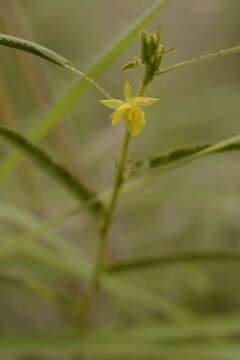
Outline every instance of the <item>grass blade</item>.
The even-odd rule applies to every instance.
[[[125,262],[121,262],[110,265],[107,268],[107,272],[111,274],[115,274],[122,273],[130,271],[139,270],[143,270],[151,268],[168,266],[173,265],[185,264],[192,263],[215,263],[219,264],[222,262],[226,263],[227,262],[233,263],[238,262],[240,263],[240,253],[234,252],[233,253],[220,251],[214,252],[185,253],[156,256],[152,257],[137,259],[131,261]]]
[[[46,153],[35,145],[31,143],[25,138],[19,134],[11,130],[4,127],[0,126],[0,136],[9,142],[13,145],[17,147],[25,154],[33,160],[36,164],[68,190],[74,195],[74,197],[81,201],[87,201],[97,195],[80,182],[70,171],[60,164],[56,162]],[[102,207],[99,201],[97,201],[90,205],[89,204],[89,208],[96,214]]]
[[[219,340],[218,335],[219,331],[215,326],[219,323],[213,321],[212,325],[210,321],[205,324],[206,333],[209,335],[210,341],[208,339],[202,340],[201,338],[195,341],[191,337],[191,328],[199,332],[197,323],[187,325],[189,337],[185,339],[184,324],[181,337],[184,341],[176,342],[172,341],[171,330],[171,326],[167,328],[167,333],[171,335],[168,341],[168,336],[163,336],[165,340],[160,342],[156,342],[156,332],[162,333],[164,327],[155,328],[155,336],[150,340],[148,335],[147,329],[138,336],[129,336],[132,332],[128,330],[124,333],[119,333],[119,331],[87,334],[74,334],[65,336],[61,335],[55,335],[13,336],[1,336],[0,343],[0,352],[5,351],[20,354],[34,353],[49,350],[56,352],[74,352],[72,351],[86,352],[90,355],[94,355],[98,358],[103,356],[112,358],[112,356],[140,356],[140,357],[153,356],[157,359],[162,357],[169,359],[177,359],[181,358],[186,359],[232,359],[231,354],[235,353],[236,359],[238,358],[240,347],[238,340]],[[239,325],[234,324],[232,334],[239,335]],[[216,334],[211,330],[216,328]],[[173,332],[176,332],[174,325]],[[178,332],[181,331],[180,326]]]
[[[68,60],[62,56],[51,50],[45,47],[31,41],[24,39],[3,34],[0,34],[0,45],[24,51],[45,59],[53,63],[63,67],[81,76],[92,85],[96,87],[106,98],[111,96],[103,90],[99,85],[83,73],[74,67],[72,63]]]
[[[140,29],[153,19],[154,17],[169,0],[156,0],[129,28],[110,46],[88,70],[87,75],[92,78],[96,78],[101,73],[118,57],[134,38]],[[45,137],[73,106],[75,105],[79,98],[86,88],[86,83],[82,79],[76,83],[56,104],[36,126],[31,132],[30,139],[34,142],[38,142]],[[8,157],[2,164],[0,168],[0,181],[4,181],[16,168],[23,158],[22,154],[15,152]]]
[[[91,273],[91,266],[86,258],[68,241],[52,232],[47,236],[47,241],[51,246],[55,245],[53,251],[43,246],[43,244],[36,241],[37,238],[44,237],[52,228],[48,222],[42,226],[38,225],[37,231],[28,232],[13,238],[6,240],[5,245],[0,248],[0,269],[7,269],[17,264],[19,266],[41,274],[46,272],[57,275],[63,275],[74,279],[78,279],[88,278]],[[193,314],[187,309],[168,299],[163,295],[147,292],[140,288],[135,287],[131,282],[106,276],[103,283],[104,287],[114,298],[115,303],[120,307],[124,307],[124,311],[131,311],[128,304],[132,303],[135,304],[135,299],[139,298],[139,308],[148,308],[165,316],[165,317],[175,321],[182,321],[193,317]],[[14,209],[10,211],[6,208],[4,203],[3,207],[8,210],[8,219],[28,227],[31,229],[37,225],[33,225],[31,220],[36,223],[33,218],[26,213],[22,213]],[[61,225],[61,219],[57,218],[55,222]]]
[[[60,66],[66,67],[64,66],[69,65],[71,65],[70,61],[67,60],[67,59],[53,51],[43,46],[37,44],[31,41],[3,34],[0,34],[0,45],[1,45],[24,51],[45,59]]]
[[[45,59],[53,63],[63,67],[75,73],[76,73],[82,77],[88,82],[99,90],[106,98],[111,96],[103,90],[100,86],[85,74],[74,67],[72,63],[68,60],[62,56],[51,50],[38,44],[28,40],[15,37],[3,34],[0,34],[0,45],[24,51]]]
[[[1,271],[0,276],[0,283],[5,283],[14,287],[19,288],[25,291],[33,294],[40,297],[51,304],[59,306],[61,303],[57,293],[49,286],[46,285],[41,281],[37,279],[30,279],[25,276],[19,275],[18,276],[13,274],[3,273]]]

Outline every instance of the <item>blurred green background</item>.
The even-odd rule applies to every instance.
[[[142,256],[194,250],[239,250],[240,213],[239,198],[240,182],[239,153],[229,153],[205,158],[161,177],[159,181],[121,197],[110,239],[109,258],[111,262]],[[147,125],[143,134],[132,141],[131,154],[133,159],[147,159],[174,148],[216,142],[238,134],[240,112],[239,103],[240,79],[239,54],[162,75],[149,88],[145,96],[159,97],[161,101],[147,110]],[[4,334],[54,331],[65,332],[74,327],[69,313],[42,296],[45,290],[31,292],[29,281],[38,281],[51,289],[71,298],[77,303],[85,288],[84,276],[78,279],[48,266],[40,251],[47,250],[56,255],[60,245],[68,247],[58,256],[64,261],[64,251],[68,251],[66,258],[73,266],[81,266],[84,258],[93,261],[96,245],[96,228],[89,216],[82,212],[47,237],[40,237],[31,244],[31,252],[25,243],[20,249],[2,255],[0,261],[0,332]],[[124,326],[146,322],[175,321],[198,315],[237,313],[240,309],[239,265],[219,264],[210,265],[180,265],[119,276],[119,280],[149,296],[144,301],[137,297],[105,295],[101,300],[96,318],[103,327]],[[153,1],[147,0],[116,1],[104,0],[40,0],[0,0],[0,32],[31,39],[56,51],[68,58],[84,72]],[[101,98],[94,88],[88,88],[71,111],[40,145],[96,190],[101,191],[111,186],[115,164],[123,133],[122,127],[109,127],[109,111],[98,102]],[[151,31],[161,26],[162,41],[167,48],[176,47],[176,51],[164,60],[165,65],[236,45],[240,38],[240,2],[235,0],[214,0],[208,1],[172,0],[146,28]],[[15,128],[25,135],[77,79],[74,75],[34,57],[1,47],[0,52],[0,123]],[[42,172],[26,161],[0,186],[0,240],[3,247],[15,236],[34,229],[77,204],[72,198]],[[122,98],[124,80],[128,79],[136,90],[142,69],[123,73],[120,67],[139,52],[138,38],[97,80],[113,97]],[[4,160],[12,148],[0,141],[0,159]],[[61,241],[53,241],[52,236],[61,237]]]

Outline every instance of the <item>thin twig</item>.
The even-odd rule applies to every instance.
[[[222,50],[216,52],[201,56],[197,58],[192,59],[181,62],[175,64],[161,69],[157,74],[157,75],[161,75],[168,72],[190,65],[193,65],[210,60],[215,58],[216,57],[228,55],[238,52],[240,52],[240,45],[237,45],[237,46],[230,48]]]
[[[111,98],[111,95],[106,92],[99,84],[87,75],[73,66],[66,64],[64,67],[68,69],[74,73],[75,73],[79,75],[91,85],[97,89],[102,94],[107,98]]]

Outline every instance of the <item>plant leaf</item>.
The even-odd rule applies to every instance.
[[[157,157],[153,158],[149,160],[148,165],[150,168],[154,168],[164,166],[175,161],[180,160],[191,155],[195,154],[212,146],[211,144],[202,144],[204,145],[200,145],[192,147],[177,149],[166,153]],[[237,144],[232,144],[224,148],[220,149],[215,152],[227,152],[236,151],[240,150],[240,143],[235,143]],[[214,153],[209,153],[212,154]]]
[[[46,153],[35,145],[31,143],[25,138],[18,133],[15,132],[0,125],[0,136],[21,150],[25,154],[31,158],[36,164],[57,181],[71,192],[74,196],[76,198],[81,201],[87,201],[96,196],[96,193],[89,189],[83,184],[67,169],[62,165],[56,162]],[[96,214],[102,207],[99,201],[96,201],[92,204],[88,207]]]
[[[45,59],[51,62],[64,67],[67,65],[71,65],[71,62],[67,60],[67,59],[51,50],[43,46],[37,44],[31,41],[3,34],[0,34],[0,45],[1,45],[24,51]]]
[[[42,298],[50,303],[54,305],[58,305],[61,304],[60,299],[57,293],[51,287],[46,285],[41,281],[39,279],[31,278],[28,277],[20,274],[21,275],[9,274],[11,273],[0,272],[0,283],[5,283],[21,289],[27,292],[33,293],[33,294]]]
[[[238,150],[238,145],[240,142],[240,135],[235,136],[224,140],[212,145],[203,145],[203,148],[200,150],[194,147],[192,150],[188,150],[186,155],[186,150],[182,151],[177,149],[177,155],[172,155],[172,159],[168,162],[166,159],[166,155],[164,155],[162,159],[159,163],[166,161],[166,163],[158,168],[154,171],[148,175],[137,178],[129,181],[123,185],[121,192],[124,193],[135,190],[155,180],[161,176],[161,175],[181,166],[198,159],[204,156],[223,151],[226,151],[227,147],[230,150]]]
[[[157,256],[145,258],[137,259],[125,262],[121,262],[110,265],[107,267],[107,271],[111,274],[116,274],[130,271],[139,270],[143,270],[156,267],[160,267],[173,265],[193,263],[198,262],[216,263],[225,262],[223,263],[229,262],[231,263],[236,262],[240,262],[240,253],[234,252],[213,251],[209,252],[187,253],[172,254]]]

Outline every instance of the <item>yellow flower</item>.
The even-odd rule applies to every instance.
[[[144,112],[140,106],[136,106],[139,105],[144,106],[151,105],[160,99],[153,98],[148,98],[139,96],[135,97],[132,97],[131,85],[126,80],[124,88],[125,102],[117,99],[101,100],[100,102],[106,106],[110,108],[115,110],[111,116],[112,120],[112,126],[118,123],[122,120],[124,120],[124,124],[131,135],[135,136],[139,135],[142,131],[145,124],[145,116]]]

